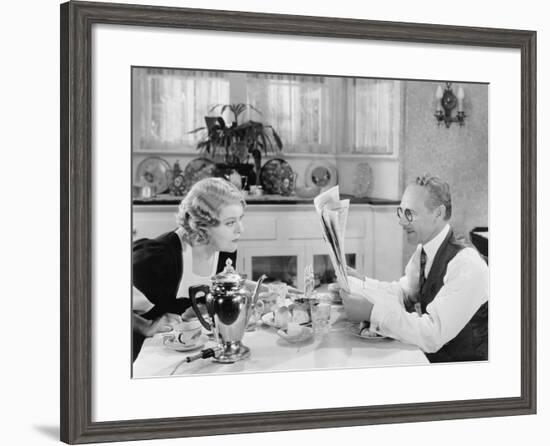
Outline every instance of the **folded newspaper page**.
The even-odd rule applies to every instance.
[[[320,217],[321,226],[323,237],[328,246],[329,256],[333,265],[339,285],[346,291],[350,290],[346,272],[347,268],[344,249],[345,231],[349,206],[349,200],[340,200],[338,186],[336,186],[318,195],[314,200],[314,204],[316,211]]]

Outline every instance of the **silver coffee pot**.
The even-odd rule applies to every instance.
[[[199,320],[205,329],[213,332],[221,352],[214,357],[214,361],[224,363],[232,363],[250,356],[250,349],[242,343],[248,322],[257,302],[260,286],[266,276],[262,275],[258,281],[253,292],[245,287],[246,277],[237,273],[233,267],[231,259],[227,259],[225,268],[222,272],[211,279],[212,283],[209,289],[206,285],[193,286],[189,288],[189,296],[194,310]],[[205,298],[206,308],[212,322],[210,323],[202,316],[197,304],[197,297],[202,293]]]

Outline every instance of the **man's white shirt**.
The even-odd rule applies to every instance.
[[[482,304],[488,300],[488,266],[474,248],[467,247],[458,252],[448,264],[441,288],[431,303],[427,305],[426,312],[420,316],[416,312],[408,313],[403,303],[418,289],[419,277],[419,262],[422,245],[418,245],[417,249],[407,264],[404,276],[393,282],[384,282],[366,277],[362,280],[349,276],[350,287],[352,292],[363,296],[374,305],[371,314],[371,329],[382,335],[391,337],[407,343],[415,344],[427,353],[436,352],[459,333],[470,320]],[[426,256],[425,276],[427,277],[432,267],[434,258],[450,229],[447,224],[439,234],[423,246]]]

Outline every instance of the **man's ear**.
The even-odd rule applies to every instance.
[[[441,204],[443,205],[438,206],[438,210],[436,215],[439,217],[445,217],[446,209],[445,205]]]

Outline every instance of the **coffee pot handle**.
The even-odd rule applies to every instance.
[[[195,285],[189,287],[189,299],[190,297],[192,307],[196,314],[199,320],[206,330],[211,331],[212,329],[211,325],[205,320],[200,311],[198,307],[196,299],[198,294],[202,294],[205,298],[209,294],[210,290],[209,286],[205,285]],[[208,308],[208,302],[207,305],[207,310]]]

